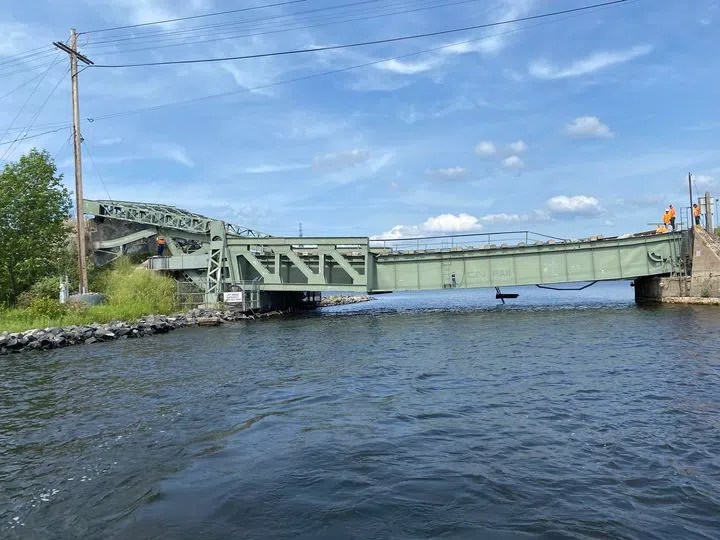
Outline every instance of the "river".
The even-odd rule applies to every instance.
[[[600,284],[579,293],[519,288],[521,297],[501,307],[488,290],[393,294],[365,304],[338,307],[304,315],[211,328],[185,329],[163,336],[0,358],[0,538],[241,538],[306,539],[463,538],[474,539],[595,538],[719,538],[720,529],[720,310],[711,307],[671,306],[637,307],[628,283]]]

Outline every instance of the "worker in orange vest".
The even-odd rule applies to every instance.
[[[693,204],[693,215],[695,220],[695,224],[696,226],[700,226],[700,210],[697,204]]]
[[[675,229],[676,211],[672,205],[669,205],[669,209],[670,225],[671,225],[673,232]]]
[[[163,236],[158,236],[157,241],[157,250],[158,256],[163,256],[166,245],[166,241]]]
[[[663,215],[663,222],[665,227],[667,228],[670,224],[671,220],[670,216],[670,212],[669,208],[666,208]]]

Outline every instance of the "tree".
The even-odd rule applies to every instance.
[[[38,280],[47,276],[61,274],[68,262],[68,235],[70,231],[67,222],[70,216],[71,203],[70,194],[62,182],[63,174],[58,174],[54,161],[47,151],[34,149],[15,162],[7,163],[0,174],[0,303],[14,305],[19,294],[28,289]]]

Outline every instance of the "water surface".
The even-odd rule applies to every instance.
[[[720,530],[720,310],[707,307],[636,307],[628,284],[608,284],[577,292],[552,292],[520,287],[521,298],[505,306],[497,305],[493,291],[443,291],[382,296],[372,303],[334,308],[303,316],[205,329],[188,329],[152,338],[0,358],[0,538],[501,538],[719,538]]]

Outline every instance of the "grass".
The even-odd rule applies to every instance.
[[[0,331],[16,332],[39,328],[80,325],[118,321],[132,321],[146,315],[172,313],[177,309],[176,298],[176,285],[173,279],[155,274],[149,270],[134,268],[128,260],[121,260],[117,262],[112,270],[104,272],[97,278],[94,289],[107,296],[107,303],[97,306],[78,308],[62,305],[51,299],[42,299],[35,302],[28,307],[0,310]]]

